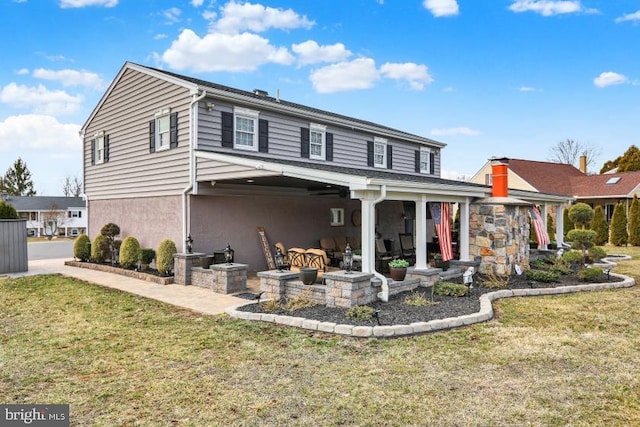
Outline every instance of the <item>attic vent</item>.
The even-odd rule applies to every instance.
[[[261,97],[265,97],[268,96],[268,92],[264,90],[258,89],[254,89],[253,92],[256,95]]]
[[[621,178],[619,177],[611,177],[613,178],[609,178],[606,183],[607,185],[611,185],[615,184],[619,182]]]

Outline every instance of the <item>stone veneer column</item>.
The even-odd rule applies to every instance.
[[[246,290],[247,274],[248,265],[236,263],[226,264],[214,264],[209,267],[214,273],[214,277],[213,288],[214,292],[226,294],[233,293]]]
[[[371,273],[353,272],[348,274],[343,271],[324,273],[326,288],[326,303],[327,307],[338,307],[349,308],[358,305],[363,305],[375,301],[377,293],[377,289],[371,285],[371,279],[375,276]]]
[[[206,255],[203,253],[176,253],[174,256],[174,283],[182,285],[191,285],[191,268],[194,266],[199,266],[200,262],[200,257]]]
[[[285,296],[285,286],[288,281],[298,279],[299,275],[297,272],[284,271],[280,272],[276,270],[266,271],[258,272],[257,275],[260,279],[260,291],[265,293],[264,299],[273,299],[278,300]]]

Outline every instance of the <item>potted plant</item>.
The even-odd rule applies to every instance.
[[[449,265],[449,261],[443,261],[442,259],[442,255],[438,253],[437,255],[436,253],[434,257],[435,261],[435,266],[436,268],[440,268],[444,271],[448,270]]]
[[[390,271],[391,278],[395,281],[403,281],[405,278],[408,265],[409,267],[409,262],[404,259],[393,259],[388,263]]]

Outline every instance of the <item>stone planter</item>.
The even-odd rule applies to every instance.
[[[407,272],[407,268],[405,267],[389,267],[390,273],[392,280],[397,281],[403,281],[405,278]]]
[[[305,267],[304,267],[300,269],[299,276],[300,280],[306,285],[310,285],[314,284],[317,278],[317,274],[318,272],[317,268]]]

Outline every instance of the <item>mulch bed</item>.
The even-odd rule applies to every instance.
[[[477,286],[476,284],[468,297],[453,297],[433,295],[433,302],[425,306],[413,306],[405,303],[405,298],[415,292],[421,292],[429,299],[431,299],[431,288],[419,288],[413,291],[403,292],[390,297],[388,302],[376,301],[367,305],[377,310],[377,316],[365,321],[360,321],[347,317],[347,309],[327,307],[321,304],[292,311],[281,310],[268,312],[275,314],[301,317],[314,320],[343,324],[368,326],[402,324],[454,317],[475,313],[480,310],[479,298],[482,294],[499,290],[481,286],[481,276]],[[589,283],[580,281],[576,274],[562,275],[559,282],[547,283],[529,281],[523,276],[511,276],[507,287],[502,289],[545,288],[552,288],[561,286],[582,285]],[[255,312],[265,312],[260,304],[250,304],[239,308],[240,311]],[[594,283],[615,282],[624,280],[612,275],[609,279],[605,273]]]

